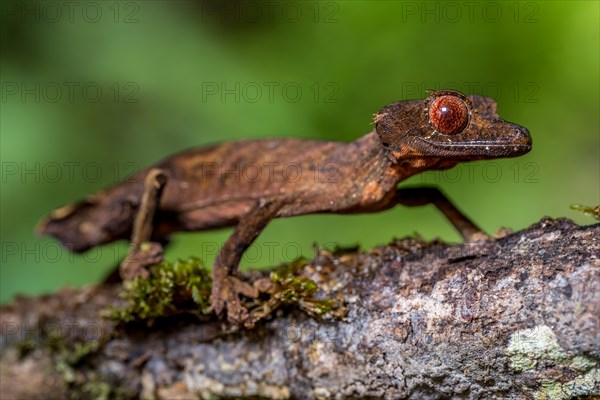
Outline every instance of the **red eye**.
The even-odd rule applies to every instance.
[[[467,125],[469,117],[467,106],[463,100],[458,97],[450,95],[444,95],[434,99],[429,108],[429,118],[437,131],[441,133],[450,135],[460,133]]]

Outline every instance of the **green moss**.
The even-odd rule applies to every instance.
[[[204,267],[201,261],[195,257],[184,260],[179,260],[173,263],[163,262],[150,268],[149,278],[139,278],[125,283],[122,295],[126,300],[126,305],[120,308],[112,307],[108,312],[108,316],[118,322],[144,321],[150,325],[158,318],[187,313],[199,316],[205,316],[211,313],[210,301],[211,285],[210,271]],[[249,311],[250,317],[245,326],[251,327],[260,320],[265,318],[283,304],[296,304],[302,309],[312,315],[319,316],[336,310],[336,304],[333,300],[316,298],[319,287],[313,280],[299,276],[307,263],[307,259],[301,258],[281,266],[270,273],[270,283],[267,293],[256,299],[243,298],[242,303]]]
[[[314,296],[318,290],[318,286],[312,279],[300,277],[298,274],[306,264],[307,260],[302,258],[288,264],[284,265],[270,273],[270,278],[274,285],[272,299],[283,304],[291,304],[298,303],[302,309],[311,314],[318,315],[322,315],[332,311],[336,305],[334,301],[329,299],[319,299]]]
[[[73,348],[66,352],[64,359],[69,365],[76,365],[81,362],[84,358],[98,350],[98,342],[92,341],[94,342],[76,343],[74,344]]]
[[[19,356],[19,358],[23,358],[27,356],[31,351],[35,349],[36,345],[36,343],[33,339],[29,338],[28,338],[21,341],[17,344],[17,349]]]
[[[76,367],[82,365],[87,357],[97,351],[99,347],[99,343],[95,341],[85,342],[70,342],[69,337],[60,337],[52,335],[48,338],[47,345],[48,350],[55,356],[56,362],[56,369],[63,375],[63,379],[69,384],[75,383],[77,379]]]
[[[115,399],[117,400],[134,398],[134,394],[127,391],[127,389],[115,386],[103,380],[90,364],[93,364],[92,356],[101,348],[102,343],[97,341],[79,342],[71,342],[72,338],[64,336],[60,337],[53,335],[52,339],[46,342],[47,348],[54,357],[55,363],[55,369],[61,374],[69,392],[69,398],[74,399],[95,399],[102,400]]]
[[[122,295],[127,301],[126,306],[121,308],[112,307],[109,311],[109,317],[119,322],[144,321],[151,324],[155,319],[185,313],[200,315],[208,314],[210,310],[210,296],[211,286],[210,271],[205,268],[199,259],[191,257],[186,260],[178,260],[172,263],[165,261],[150,268],[150,274],[148,278],[138,278],[124,283],[124,288]]]

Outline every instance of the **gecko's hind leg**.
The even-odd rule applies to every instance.
[[[167,175],[160,169],[154,168],[149,171],[144,180],[144,189],[139,209],[134,219],[130,249],[128,254],[119,267],[119,274],[123,280],[129,280],[139,276],[144,277],[148,276],[147,267],[160,263],[163,259],[163,248],[160,243],[150,242],[152,232],[154,216],[159,203],[163,188],[167,180]]]
[[[240,219],[233,233],[221,249],[215,261],[212,274],[213,280],[212,284],[211,305],[216,314],[221,314],[226,307],[229,322],[236,324],[244,323],[248,317],[248,312],[242,304],[239,296],[258,297],[258,290],[252,285],[235,276],[241,259],[244,252],[254,241],[270,221],[274,218],[281,207],[282,203],[278,201],[270,201],[268,202],[259,202],[246,214]]]
[[[408,206],[418,206],[430,204],[434,205],[442,212],[464,239],[465,241],[469,242],[488,239],[488,235],[484,232],[457,208],[437,187],[425,187],[407,188],[397,189],[395,198],[397,203]]]

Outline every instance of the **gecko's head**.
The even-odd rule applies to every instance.
[[[515,157],[531,151],[532,141],[527,128],[500,119],[496,111],[496,102],[490,98],[474,95],[468,97],[459,92],[449,90],[431,91],[428,99],[398,102],[385,107],[376,115],[376,131],[384,146],[390,151],[390,155],[395,159],[424,158],[430,157],[456,161]]]

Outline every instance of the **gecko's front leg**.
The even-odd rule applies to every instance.
[[[484,232],[457,208],[440,190],[435,187],[425,186],[421,187],[396,189],[395,201],[406,206],[418,206],[432,204],[438,208],[466,241],[469,242],[488,239],[488,235]]]
[[[161,243],[149,242],[152,234],[153,221],[167,177],[163,170],[154,168],[149,171],[144,180],[144,189],[140,203],[139,210],[136,215],[133,224],[130,251],[119,267],[119,274],[123,280],[130,280],[136,277],[148,277],[147,267],[161,262],[163,258],[163,249]]]
[[[253,242],[267,225],[276,215],[282,205],[282,200],[270,200],[268,201],[260,201],[247,213],[240,219],[233,233],[221,249],[215,261],[212,274],[213,280],[212,284],[211,305],[216,314],[221,314],[226,307],[229,321],[234,324],[242,324],[248,317],[248,313],[241,303],[240,296],[257,297],[259,292],[255,287],[235,276],[242,257],[245,251]]]

